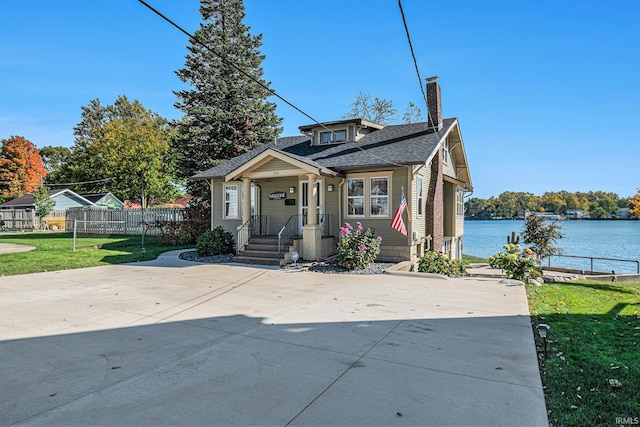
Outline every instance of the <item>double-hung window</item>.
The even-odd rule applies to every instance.
[[[385,217],[389,216],[389,177],[372,177],[370,180],[370,214],[372,217],[376,217],[380,216]]]
[[[347,177],[346,188],[346,217],[375,218],[388,218],[391,214],[391,191],[392,177],[391,172],[375,172],[371,173],[355,174]]]
[[[364,203],[365,203],[364,190],[365,181],[364,178],[353,178],[347,180],[347,216],[365,216]]]
[[[236,184],[232,185],[224,185],[224,219],[238,219],[239,215],[238,207],[239,203],[239,186]]]
[[[458,217],[463,217],[464,215],[464,192],[459,190],[458,190],[456,194],[456,213]]]

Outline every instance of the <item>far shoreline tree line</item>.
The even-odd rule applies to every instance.
[[[617,193],[600,191],[576,192],[561,191],[555,192],[546,192],[540,196],[527,192],[514,192],[508,191],[501,193],[498,197],[492,196],[487,199],[472,197],[465,202],[465,219],[476,219],[480,220],[493,219],[524,219],[526,214],[531,212],[546,213],[571,217],[577,213],[577,218],[586,219],[619,219],[618,214],[619,209],[629,208],[630,216],[640,217],[640,188],[635,196],[621,197]]]

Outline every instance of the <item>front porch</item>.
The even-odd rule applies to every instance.
[[[331,232],[333,223],[338,220],[334,214],[324,214],[318,215],[318,224],[309,224],[307,215],[298,214],[290,216],[288,220],[283,224],[276,218],[265,215],[255,215],[237,229],[237,254],[233,261],[251,264],[272,265],[283,265],[292,261],[291,254],[295,252],[299,254],[300,259],[315,260],[328,257],[336,251],[335,239]]]

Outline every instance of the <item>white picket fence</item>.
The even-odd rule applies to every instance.
[[[76,234],[107,234],[130,235],[142,235],[144,225],[144,235],[158,235],[161,230],[153,225],[158,221],[169,221],[180,222],[184,221],[185,208],[162,208],[128,209],[121,210],[115,209],[73,208],[67,210],[65,225],[66,231],[73,231],[75,222]]]

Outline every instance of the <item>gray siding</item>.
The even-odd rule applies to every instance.
[[[75,197],[73,197],[65,193],[65,194],[56,195],[53,199],[56,203],[53,209],[60,210],[66,210],[73,207],[78,207],[89,206],[88,203]]]
[[[219,180],[214,182],[212,202],[213,214],[213,228],[220,226],[226,231],[231,233],[234,237],[235,241],[237,238],[237,227],[241,225],[241,221],[239,220],[223,219],[224,195],[224,184],[228,184]],[[233,184],[238,184],[242,189],[242,183],[235,183]],[[239,206],[240,211],[241,213],[241,206]]]
[[[267,181],[259,181],[258,184],[261,189],[261,195],[260,206],[261,208],[260,215],[269,217],[269,229],[268,234],[276,234],[292,215],[297,215],[299,211],[299,194],[300,190],[296,176],[289,178]],[[295,199],[295,205],[285,205],[285,200],[269,200],[269,194],[276,192],[285,192],[287,199]],[[289,187],[296,186],[296,192],[292,194],[289,193]]]

